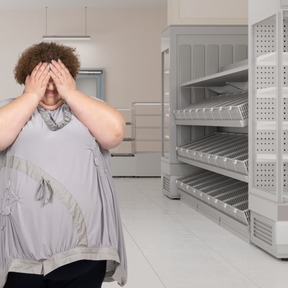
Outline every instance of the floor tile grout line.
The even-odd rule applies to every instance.
[[[122,223],[123,228],[124,228],[129,235],[136,246],[139,250],[142,255],[145,259],[145,260],[156,275],[159,280],[163,286],[163,288],[167,288],[167,287],[163,281],[160,277],[159,275],[146,256],[136,241],[128,230],[126,226]],[[129,262],[129,259],[128,260]]]

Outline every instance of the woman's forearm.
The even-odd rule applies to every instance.
[[[21,130],[30,118],[37,106],[39,102],[39,98],[36,94],[30,93],[25,93],[6,105],[0,108],[0,151],[5,149],[12,144],[17,137]]]
[[[92,98],[82,93],[77,89],[75,81],[66,66],[59,60],[57,61],[52,61],[50,68],[51,68],[51,76],[57,88],[58,92],[72,110],[78,119],[88,128],[90,132],[101,146],[106,149],[110,149],[120,144],[123,139],[125,130],[125,122],[123,116],[119,111],[107,104],[94,98]]]
[[[23,94],[8,104],[0,108],[0,151],[4,150],[13,143],[16,138],[35,110],[40,100],[43,96],[45,92],[46,88],[48,82],[50,77],[48,73],[50,67],[45,63],[39,63],[33,70],[31,74],[26,77],[25,86],[25,90]]]
[[[71,94],[66,96],[65,100],[76,116],[89,130],[92,135],[94,136],[97,141],[103,148],[108,149],[115,147],[121,143],[123,139],[125,131],[125,122],[123,117],[121,113],[116,109],[105,103],[94,98],[88,96],[84,94],[77,90],[74,90]]]

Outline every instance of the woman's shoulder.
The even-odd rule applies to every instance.
[[[0,100],[0,107],[4,106],[14,100],[16,98],[8,98],[10,99]]]

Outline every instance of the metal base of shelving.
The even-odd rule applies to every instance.
[[[246,242],[250,243],[250,227],[234,219],[218,210],[199,200],[184,191],[179,188],[180,200],[182,201],[194,209],[207,217],[219,225],[240,238]]]
[[[190,174],[195,173],[199,170],[197,167],[193,167],[184,163],[170,163],[168,158],[162,157],[161,162],[161,167],[162,187],[162,191],[164,195],[171,199],[179,199],[180,197],[177,186],[176,182],[178,179]]]
[[[288,221],[279,221],[275,222],[251,210],[251,242],[267,252],[277,258],[284,259],[288,259]]]
[[[180,199],[180,196],[177,190],[176,183],[176,181],[177,177],[167,175],[163,174],[162,175],[162,191],[164,195],[171,199]]]

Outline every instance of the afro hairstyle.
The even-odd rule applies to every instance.
[[[26,77],[31,74],[34,68],[41,62],[51,63],[52,60],[56,60],[60,59],[67,68],[71,74],[74,79],[75,79],[77,75],[80,68],[80,62],[76,53],[76,49],[71,47],[62,45],[54,42],[41,42],[30,47],[25,50],[20,56],[14,70],[14,74],[16,81],[20,84],[25,84]]]

